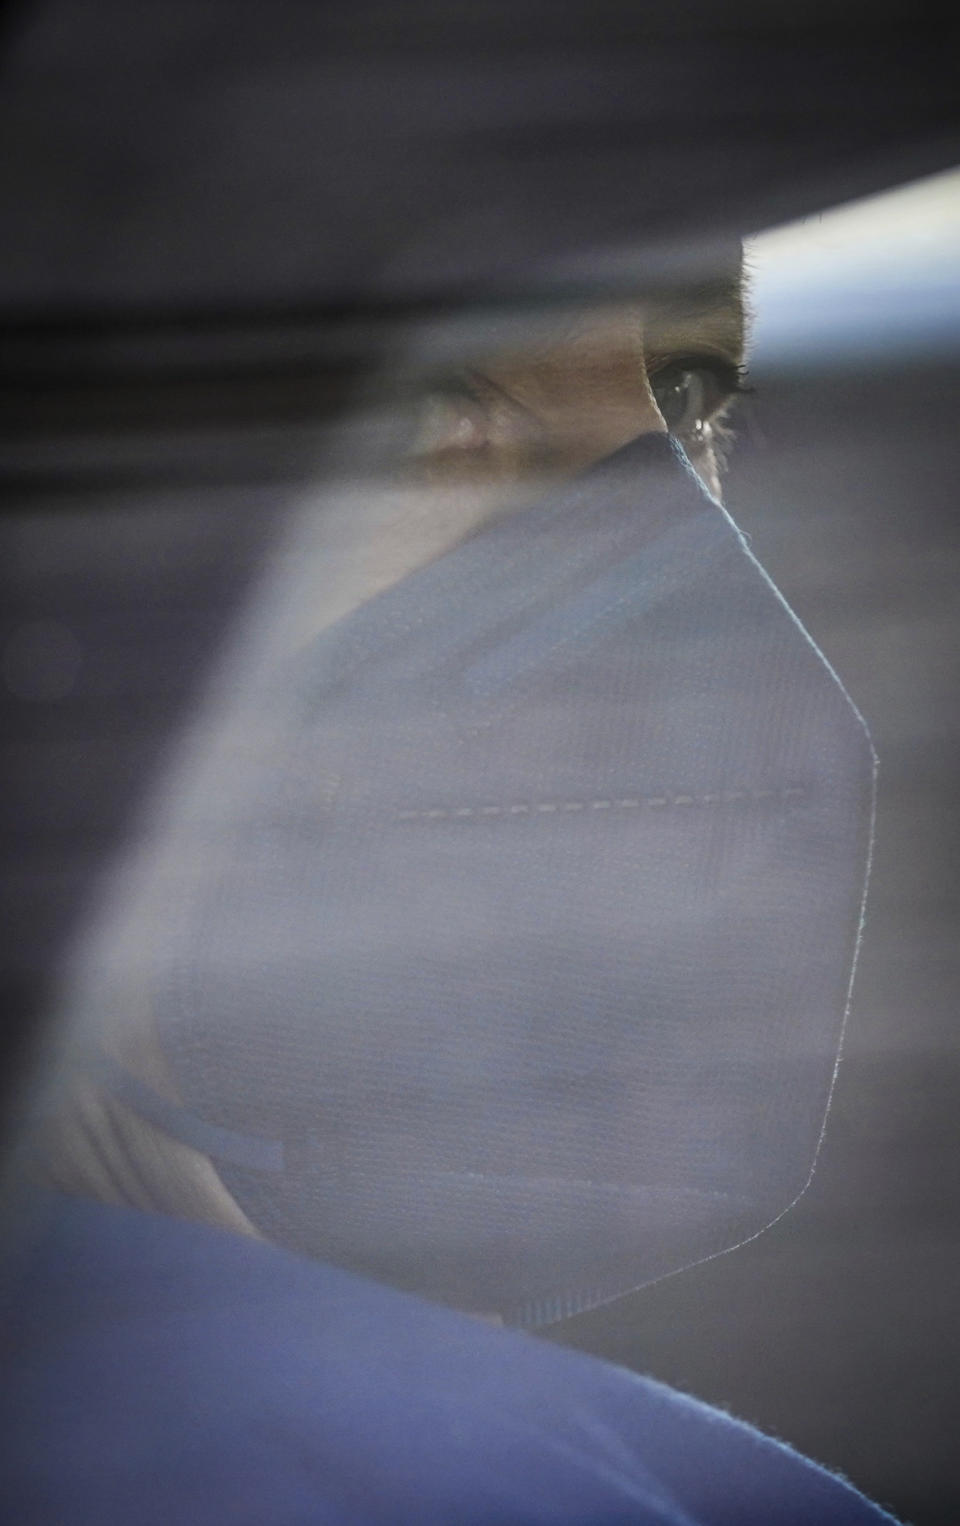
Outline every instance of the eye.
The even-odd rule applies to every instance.
[[[740,389],[737,369],[724,363],[680,360],[663,367],[650,375],[650,386],[669,433],[684,443],[696,447],[705,444],[709,437],[708,425]]]
[[[414,450],[414,454],[434,456],[464,456],[482,449],[489,441],[490,421],[481,404],[465,392],[451,387],[428,396],[419,424]]]

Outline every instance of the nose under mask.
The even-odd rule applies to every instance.
[[[116,1070],[113,1088],[169,1133],[211,1154],[229,1190],[263,1235],[283,1245],[452,1304],[532,1326],[576,1313],[739,1243],[779,1216],[805,1187],[818,1148],[837,1059],[862,910],[872,821],[874,758],[864,725],[836,677],[679,450],[662,436],[640,439],[533,508],[494,524],[327,630],[275,680],[269,708],[270,755],[231,766],[210,812],[210,852],[171,917],[150,969],[150,1002],[183,1105],[176,1108]]]

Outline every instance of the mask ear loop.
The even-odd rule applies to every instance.
[[[113,1097],[130,1108],[139,1116],[181,1143],[219,1162],[262,1172],[281,1173],[288,1167],[287,1152],[282,1141],[242,1133],[207,1121],[178,1104],[171,1102],[130,1072],[98,1045],[94,1044],[88,1048],[88,1059]]]

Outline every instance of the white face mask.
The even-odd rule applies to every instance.
[[[155,953],[149,996],[184,1107],[173,1107],[118,1070],[113,1088],[173,1135],[211,1154],[241,1207],[269,1239],[447,1302],[530,1326],[569,1315],[736,1244],[768,1224],[804,1189],[816,1155],[838,1053],[861,914],[871,830],[874,759],[867,732],[837,679],[676,447],[659,435],[639,440],[534,508],[494,524],[324,632],[277,683],[270,766],[242,765],[220,781],[210,862]]]

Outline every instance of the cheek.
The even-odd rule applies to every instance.
[[[641,435],[665,430],[664,422],[651,392],[641,356],[625,356],[602,365],[584,366],[565,408],[556,410],[556,452],[570,471],[580,470],[602,459]]]

